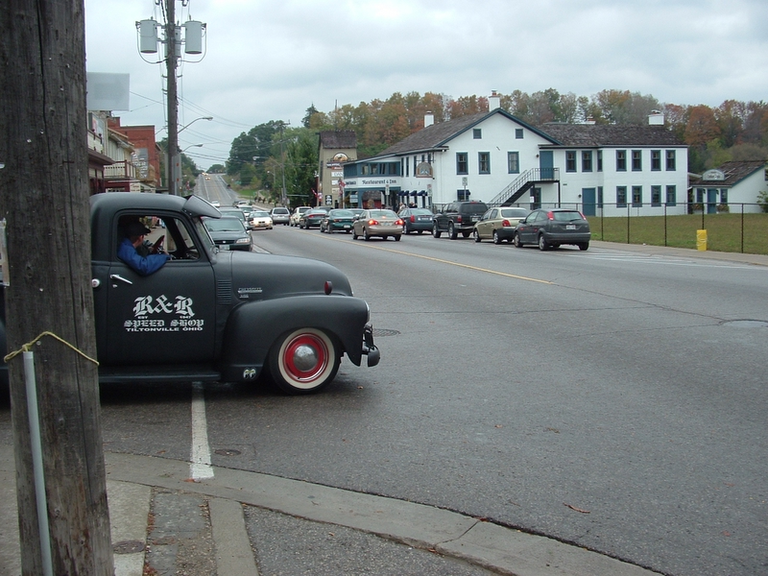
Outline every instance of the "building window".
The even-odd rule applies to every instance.
[[[404,159],[405,169],[405,175],[407,178],[410,174],[410,163],[407,158]]]
[[[666,204],[669,206],[676,206],[676,185],[668,185],[666,188]]]
[[[476,129],[473,129],[473,139],[481,139],[482,137],[482,130],[478,128],[474,128]]]
[[[626,150],[616,150],[616,171],[626,171]]]
[[[566,172],[576,172],[576,151],[566,151]]]
[[[602,150],[598,150],[597,153],[597,172],[602,172],[603,170],[603,157]]]
[[[728,203],[728,189],[724,188],[720,190],[721,203],[725,205],[729,204]]]
[[[582,172],[592,172],[592,151],[582,151]]]
[[[642,207],[643,203],[642,192],[642,186],[632,186],[632,207]]]
[[[666,171],[676,171],[676,150],[666,150]]]
[[[478,174],[491,174],[490,159],[490,152],[478,152]]]
[[[642,171],[642,150],[632,150],[632,171]]]
[[[456,153],[456,169],[458,175],[464,175],[468,174],[468,153],[464,152],[459,152],[461,153]]]
[[[461,190],[457,190],[457,200],[460,201],[469,201],[470,197],[471,194],[469,190],[463,189],[459,189]]]
[[[616,199],[617,207],[627,207],[627,190],[626,186],[617,186],[616,191]]]
[[[651,150],[651,171],[661,171],[661,150]]]
[[[520,172],[519,165],[519,152],[508,152],[508,173],[512,174],[516,174]]]
[[[515,138],[518,139],[523,139],[524,137],[524,130],[520,128],[516,129],[515,130]]]
[[[661,206],[661,186],[655,185],[651,187],[651,205],[656,207]]]

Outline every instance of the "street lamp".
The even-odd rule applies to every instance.
[[[208,116],[206,117],[200,117],[195,119],[179,129],[177,132],[178,134],[199,120],[203,120],[212,121],[214,117]]]
[[[186,148],[183,150],[179,150],[178,143],[178,139],[175,146],[171,146],[170,140],[169,138],[168,152],[172,170],[172,181],[169,187],[169,194],[176,194],[179,189],[179,185],[181,180],[181,165],[180,154],[191,147],[200,147],[204,144],[195,144]],[[199,117],[190,122],[176,131],[176,136],[191,125],[199,120],[206,120],[211,121],[213,117],[208,116],[206,117]]]
[[[193,144],[179,151],[178,156],[175,157],[175,161],[173,165],[173,180],[175,193],[177,194],[180,189],[181,182],[182,178],[181,161],[181,155],[187,150],[193,147],[203,147],[205,144]]]

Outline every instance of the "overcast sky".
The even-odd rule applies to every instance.
[[[212,0],[176,0],[177,21],[198,20],[208,25],[204,58],[194,57],[181,66],[179,120],[180,127],[202,116],[214,116],[213,122],[199,121],[180,134],[180,148],[202,143],[185,151],[203,169],[226,160],[232,139],[253,126],[276,119],[298,126],[311,103],[322,112],[330,112],[335,106],[388,98],[393,92],[436,92],[452,97],[521,91],[531,93],[548,89],[589,97],[604,89],[627,90],[653,96],[663,103],[718,106],[725,100],[768,101],[768,0],[392,0],[388,1]],[[162,139],[167,115],[162,92],[164,67],[151,55],[139,55],[135,21],[150,18],[165,20],[154,0],[86,0],[86,47],[88,72],[130,73],[130,111],[116,111],[124,124],[155,124]]]

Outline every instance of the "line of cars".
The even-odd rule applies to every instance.
[[[438,214],[433,214],[428,208],[405,207],[398,213],[385,209],[335,209],[302,207],[296,208],[291,216],[291,224],[305,229],[316,227],[327,233],[339,231],[352,233],[354,239],[361,237],[366,240],[375,237],[400,239],[403,234],[430,232],[435,239],[445,234],[452,239],[472,236],[475,242],[489,240],[496,244],[511,243],[518,247],[535,244],[543,251],[563,245],[575,245],[581,250],[588,250],[591,236],[588,222],[582,213],[576,209],[558,208],[529,210],[519,207],[488,207],[484,202],[474,201],[448,203]]]
[[[523,208],[502,206],[489,208],[484,202],[466,201],[447,204],[442,211],[434,216],[432,226],[432,236],[439,239],[444,232],[452,239],[456,239],[459,234],[466,238],[472,235],[476,243],[488,238],[496,244],[504,242],[512,243],[519,248],[528,245],[537,245],[541,251],[559,247],[564,244],[577,246],[581,250],[588,250],[591,234],[588,221],[579,210],[566,208],[536,209],[531,211]]]
[[[277,207],[269,211],[254,207],[244,200],[238,200],[230,207],[217,206],[222,216],[218,219],[203,218],[204,224],[215,244],[224,249],[250,251],[252,247],[252,239],[249,231],[260,229],[272,230],[276,223],[288,224],[289,210],[283,207]]]
[[[354,240],[362,237],[365,241],[375,237],[379,237],[385,240],[391,237],[399,241],[404,231],[404,220],[392,210],[386,209],[362,209],[358,208],[340,209],[329,209],[321,207],[307,209],[297,215],[297,224],[300,228],[307,229],[317,227],[323,233],[345,232],[351,233]]]

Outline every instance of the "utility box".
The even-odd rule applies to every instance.
[[[203,30],[205,26],[202,22],[190,20],[184,23],[185,31],[185,54],[202,54],[203,50]]]
[[[139,48],[141,53],[149,54],[152,53],[157,53],[158,38],[157,31],[158,22],[153,19],[146,19],[138,22],[137,25],[139,29]]]
[[[697,230],[697,249],[701,251],[707,251],[707,230]]]

